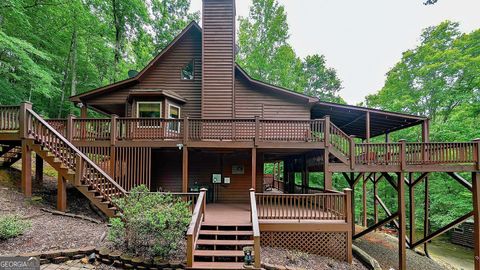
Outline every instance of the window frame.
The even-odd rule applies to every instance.
[[[139,108],[141,104],[159,104],[160,110],[160,117],[158,117],[158,119],[162,119],[163,117],[163,101],[136,101],[136,114],[137,118],[150,118],[154,119],[157,117],[141,117],[140,115]],[[158,126],[142,125],[140,119],[138,123],[137,122],[137,127],[140,128],[160,128],[160,126]]]
[[[180,118],[181,114],[181,107],[177,105],[171,103],[167,103],[168,108],[167,111],[167,115],[166,119],[182,119]],[[171,107],[174,107],[178,109],[178,118],[172,118],[170,117]],[[168,126],[168,130],[174,132],[180,132],[180,124],[177,124],[177,128],[171,128],[171,125],[169,125],[174,123],[172,122],[170,122]]]
[[[183,81],[191,81],[195,80],[195,60],[194,58],[190,60],[185,64],[181,67],[180,74],[180,79]],[[192,63],[192,78],[190,79],[184,78],[183,73],[184,68],[191,63]]]

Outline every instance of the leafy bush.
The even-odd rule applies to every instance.
[[[16,237],[22,234],[31,226],[30,222],[21,219],[17,216],[11,215],[8,216],[0,217],[0,240],[4,240]]]
[[[118,247],[122,247],[135,254],[146,257],[150,257],[159,256],[165,258],[174,253],[184,240],[186,231],[191,217],[189,209],[189,203],[167,194],[153,193],[148,193],[148,189],[143,185],[132,189],[130,194],[125,198],[120,199],[115,202],[123,212],[121,218],[112,218],[110,221],[111,226],[108,238],[112,243]]]

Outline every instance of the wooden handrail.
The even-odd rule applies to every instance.
[[[250,202],[251,220],[253,233],[254,243],[254,265],[257,269],[261,267],[261,257],[260,236],[260,232],[257,209],[256,200],[255,190],[252,188],[250,190]]]
[[[202,188],[199,195],[193,211],[192,218],[188,228],[186,236],[187,236],[187,267],[192,267],[194,260],[194,252],[200,229],[201,223],[205,218],[206,202],[206,189]]]
[[[98,187],[99,192],[108,200],[113,203],[113,197],[120,197],[125,195],[126,191],[119,185],[105,172],[63,136],[32,110],[27,108],[27,124],[28,134],[40,142],[42,146],[46,147],[68,166],[70,169],[75,170],[81,179],[82,177],[93,185]],[[106,192],[106,188],[101,188],[99,184],[107,184],[109,188],[114,190]],[[39,128],[48,133],[54,134],[47,139],[47,134],[41,134]],[[76,166],[80,158],[82,166]],[[41,126],[34,125],[37,121]],[[101,183],[101,179],[103,179],[107,182]],[[77,171],[80,167],[81,171]]]

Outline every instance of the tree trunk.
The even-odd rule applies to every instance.
[[[118,14],[118,1],[116,0],[112,0],[112,6],[114,23],[115,31],[115,37],[114,58],[114,66],[112,78],[112,83],[116,81],[116,78],[118,70],[118,64],[120,59],[121,43],[121,27]]]
[[[72,56],[71,75],[71,96],[73,96],[77,94],[76,88],[77,84],[77,35],[77,28],[75,24],[72,39]]]
[[[63,77],[61,84],[61,88],[60,86],[62,92],[61,95],[61,99],[58,112],[58,118],[61,118],[62,110],[65,99],[66,83],[66,81],[68,77],[68,72],[70,65],[70,61],[72,52],[74,36],[76,34],[72,33],[72,36],[69,51],[65,64],[64,72]]]

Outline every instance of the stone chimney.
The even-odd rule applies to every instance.
[[[235,11],[235,0],[203,0],[202,21],[203,34],[202,49],[202,118],[230,118],[234,117],[234,107],[235,99],[234,95],[235,35],[235,24],[236,20]]]

